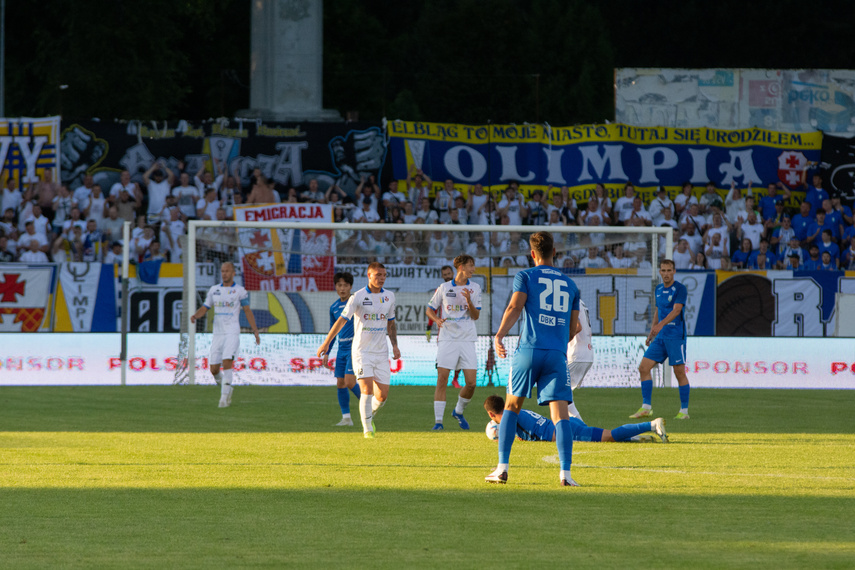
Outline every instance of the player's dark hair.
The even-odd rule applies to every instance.
[[[529,239],[530,248],[542,258],[548,258],[553,255],[554,243],[552,235],[547,232],[535,232]]]
[[[348,284],[352,286],[354,282],[354,279],[352,274],[348,272],[336,272],[333,279],[334,285],[338,283],[340,280],[344,280]]]
[[[669,259],[664,259],[660,260],[659,265],[660,269],[663,265],[670,265],[672,269],[676,270],[675,262],[673,260]]]
[[[492,395],[487,397],[484,403],[484,407],[486,411],[491,412],[498,414],[503,412],[505,404],[504,400],[501,396],[497,395]]]
[[[378,262],[374,261],[376,262],[371,262],[368,266],[367,270],[370,271],[374,270],[385,269],[385,267],[382,263]]]
[[[444,265],[441,267],[441,271],[443,271],[447,269],[452,271],[452,273],[454,269],[452,266],[448,265]],[[455,266],[456,268],[456,263]]]
[[[458,268],[463,265],[465,265],[471,262],[474,263],[474,258],[467,254],[462,254],[455,257],[453,261],[454,269]]]

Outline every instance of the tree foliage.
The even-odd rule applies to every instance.
[[[721,0],[713,2],[665,0],[661,2],[566,0],[327,0],[324,4],[324,107],[358,112],[361,120],[376,120],[382,117],[443,122],[545,122],[561,124],[600,122],[614,116],[614,67],[706,67],[853,68],[855,45],[848,37],[855,5],[837,0],[809,5],[793,0]],[[250,4],[242,0],[44,0],[40,2],[7,1],[6,116],[60,114],[72,118],[202,119],[230,115],[249,106]]]

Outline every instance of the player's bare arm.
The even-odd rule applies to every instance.
[[[655,338],[657,334],[661,331],[664,326],[671,322],[681,314],[683,308],[683,304],[676,303],[673,309],[665,318],[658,322],[652,327],[649,339]],[[654,321],[658,315],[654,314]]]
[[[445,321],[445,319],[438,316],[432,308],[428,307],[426,310],[426,316],[431,320],[437,323],[437,327],[440,328]]]
[[[317,357],[324,357],[328,352],[330,344],[335,337],[347,323],[347,318],[339,317],[333,325],[324,341],[317,351]]]
[[[255,338],[256,345],[260,345],[260,338],[259,331],[256,324],[253,313],[249,306],[244,306],[243,309]]]
[[[462,296],[466,299],[468,305],[468,309],[469,315],[472,320],[477,320],[480,315],[480,309],[475,307],[471,299],[471,294],[472,290],[463,288],[462,292]]]
[[[569,329],[571,332],[568,341],[573,339],[576,334],[581,331],[581,324],[579,320],[579,310],[572,310],[571,313],[571,317],[569,325]]]
[[[400,351],[398,347],[397,338],[397,328],[395,320],[388,320],[387,323],[387,333],[391,342],[393,350],[393,359],[400,359],[401,355]]]
[[[201,306],[191,317],[191,323],[195,323],[198,319],[202,318],[207,312],[208,308],[204,306]]]
[[[511,300],[503,316],[500,327],[495,336],[494,341],[494,347],[497,354],[500,358],[507,358],[507,351],[502,341],[519,318],[523,310],[527,298],[527,294],[518,291],[513,293]]]

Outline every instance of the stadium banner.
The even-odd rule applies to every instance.
[[[694,388],[762,388],[855,389],[855,353],[848,339],[779,339],[774,342],[750,337],[735,339],[689,337],[687,349],[687,373]],[[0,385],[117,385],[121,383],[120,333],[94,333],[91,342],[81,343],[79,333],[51,333],[30,335],[7,335],[0,351]],[[325,335],[261,334],[261,346],[255,346],[252,335],[246,334],[241,337],[241,352],[235,366],[236,384],[335,386],[333,374],[335,350],[326,366],[314,355]],[[640,387],[637,366],[646,348],[644,336],[595,337],[593,341],[595,363],[583,382],[583,387]],[[129,337],[129,363],[127,383],[131,385],[172,385],[178,363],[176,355],[177,335],[132,333]],[[392,384],[397,385],[436,385],[436,346],[421,336],[399,338],[402,359],[390,362]],[[510,359],[490,359],[490,336],[480,336],[477,342],[478,366],[478,385],[499,391],[506,385]],[[197,383],[213,385],[206,358],[212,335],[200,332],[197,336],[200,357],[196,361]],[[517,337],[508,337],[506,345],[512,352],[516,347]],[[656,385],[663,385],[661,371],[653,371]],[[332,394],[329,406],[336,406]]]
[[[617,122],[641,126],[740,128],[757,127],[789,132],[809,132],[818,131],[847,134],[855,114],[855,71],[835,69],[788,69],[709,68],[705,69],[618,68],[615,77],[615,117]]]
[[[0,182],[4,189],[10,177],[17,182],[17,188],[23,191],[24,186],[44,180],[45,171],[50,171],[53,181],[59,181],[59,166],[61,162],[60,129],[60,116],[38,118],[0,118],[0,171]]]
[[[114,265],[85,262],[69,262],[59,264],[59,281],[55,301],[55,321],[52,331],[57,332],[117,332],[118,306],[116,302],[116,283]]]
[[[56,264],[1,263],[0,268],[0,332],[22,332],[33,333],[51,330],[52,315],[50,310],[53,305],[53,296],[55,292],[56,276]],[[4,335],[3,341],[13,337],[13,335]]]
[[[658,186],[666,186],[673,198],[686,180],[700,187],[713,180],[723,198],[733,182],[743,189],[750,183],[761,187],[780,181],[793,187],[805,164],[820,161],[822,133],[785,133],[753,128],[726,130],[707,128],[638,127],[623,124],[585,125],[562,127],[535,124],[519,125],[472,125],[390,121],[387,125],[394,178],[404,181],[412,168],[421,169],[433,179],[435,188],[448,178],[455,181],[457,189],[465,193],[471,185],[480,184],[489,190],[503,191],[509,181],[517,180],[527,194],[536,189],[567,186],[576,200],[588,201],[596,182],[605,184],[613,200],[621,196],[623,184],[628,180],[636,184],[636,192],[647,202],[653,199]]]
[[[332,282],[335,245],[335,233],[331,230],[290,230],[242,228],[238,230],[239,251],[242,262],[242,272],[244,287],[252,291],[333,291],[335,286]],[[234,206],[234,217],[236,221],[275,221],[305,223],[329,223],[333,221],[332,206],[328,204],[296,203]],[[210,231],[235,232],[229,228],[204,228]],[[286,253],[298,251],[303,253]]]
[[[386,264],[387,282],[386,287],[395,292],[418,292],[432,295],[436,288],[443,283],[440,266],[426,266],[391,264]],[[349,272],[354,278],[353,290],[367,286],[367,264],[336,264],[335,272]],[[472,276],[472,281],[477,282],[483,291],[488,291],[486,273],[477,273]]]
[[[824,186],[832,196],[835,193],[839,194],[845,204],[852,205],[855,200],[855,139],[833,136],[826,134],[823,136],[822,153],[822,161],[820,165],[821,171],[824,175]]]
[[[855,272],[831,271],[721,271],[717,271],[716,336],[799,337],[829,337],[834,335],[836,320],[835,302],[837,293],[855,294]]]
[[[253,170],[258,168],[267,179],[273,181],[284,199],[290,187],[299,188],[316,179],[321,191],[326,191],[333,183],[352,196],[363,177],[375,176],[378,181],[385,164],[386,140],[380,123],[360,122],[336,123],[270,123],[259,120],[221,119],[201,122],[144,122],[140,121],[110,122],[89,121],[62,122],[61,148],[70,150],[62,163],[62,181],[72,189],[80,185],[86,174],[93,175],[95,183],[109,189],[118,180],[121,170],[129,170],[133,181],[141,183],[143,173],[157,160],[163,161],[174,173],[182,168],[193,176],[202,166],[214,173],[213,158],[225,167],[227,174],[239,179],[242,186],[249,189]]]

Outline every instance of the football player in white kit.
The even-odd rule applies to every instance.
[[[383,288],[386,278],[386,268],[381,262],[370,263],[367,270],[368,286],[358,290],[351,296],[337,321],[333,325],[322,345],[318,349],[317,356],[322,358],[328,351],[331,342],[352,316],[354,318],[354,335],[352,345],[352,356],[353,368],[361,389],[359,408],[365,438],[373,438],[375,430],[372,419],[377,412],[384,404],[388,396],[391,375],[388,350],[386,339],[387,333],[392,344],[393,358],[400,359],[400,351],[397,344],[397,332],[395,318],[395,294]]]
[[[234,282],[235,268],[232,262],[224,262],[221,266],[222,283],[210,287],[204,303],[190,319],[194,323],[212,308],[214,312],[214,324],[212,342],[209,358],[210,371],[221,388],[220,408],[230,407],[232,394],[233,365],[239,353],[240,331],[239,311],[243,309],[255,338],[256,344],[260,344],[259,332],[252,312],[249,306],[248,292]],[[220,373],[221,364],[223,369]]]
[[[452,413],[462,429],[470,429],[463,415],[464,410],[474,394],[476,383],[477,359],[475,347],[477,336],[475,321],[479,318],[481,307],[481,290],[479,285],[470,280],[475,270],[474,257],[462,253],[454,259],[454,266],[457,271],[455,278],[440,285],[436,290],[426,310],[427,317],[437,323],[439,330],[437,345],[437,385],[434,398],[435,424],[433,430],[442,430],[448,379],[451,370],[463,370],[465,384],[460,390],[456,406]],[[442,316],[436,314],[441,308]]]
[[[586,304],[580,300],[579,311],[576,333],[568,344],[567,356],[568,362],[568,374],[571,380],[571,388],[574,392],[581,383],[593,364],[592,334],[589,314]],[[570,415],[582,420],[581,416],[572,400],[567,407]]]

